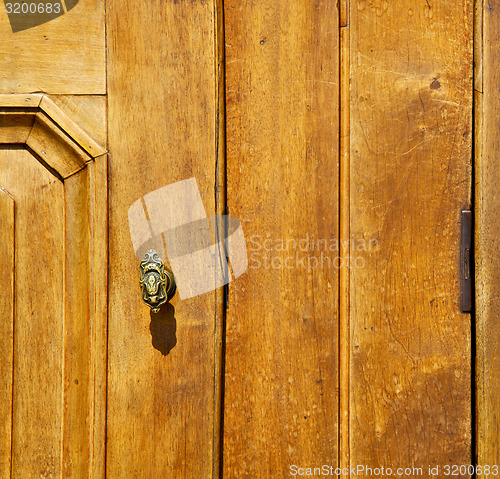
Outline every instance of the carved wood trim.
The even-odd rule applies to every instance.
[[[24,145],[61,178],[65,179],[83,169],[87,163],[100,156],[107,154],[106,150],[94,140],[62,111],[46,94],[0,94],[0,144],[20,144]]]

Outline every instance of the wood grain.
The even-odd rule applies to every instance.
[[[65,283],[66,292],[65,297],[64,341],[63,410],[63,442],[62,446],[63,468],[63,477],[89,477],[89,428],[90,422],[88,414],[90,408],[92,384],[90,375],[91,363],[91,317],[90,271],[91,267],[89,209],[89,172],[86,168],[65,181],[65,208],[66,222],[65,251],[66,272]]]
[[[403,1],[373,3],[361,0],[351,4],[350,27],[351,68],[350,115],[350,221],[351,239],[375,243],[365,252],[351,249],[350,310],[351,337],[350,410],[350,462],[368,466],[425,467],[431,464],[471,464],[471,350],[470,315],[459,313],[459,268],[460,210],[470,206],[471,173],[472,49],[472,1],[410,3]],[[358,268],[353,263],[356,255],[362,258]]]
[[[21,404],[29,411],[48,411],[47,417],[39,424],[36,415],[28,421],[21,415],[15,415],[25,437],[17,437],[14,420],[13,459],[13,474],[37,475],[34,463],[39,463],[43,475],[61,472],[63,477],[104,477],[105,451],[107,290],[107,165],[103,149],[46,97],[3,95],[4,107],[0,114],[0,122],[3,126],[0,143],[29,143],[15,148],[10,144],[0,151],[8,158],[17,158],[11,163],[5,160],[4,183],[14,185],[13,189],[33,205],[20,216],[21,226],[29,223],[30,231],[25,234],[16,255],[19,261],[27,261],[24,249],[33,234],[52,238],[64,245],[51,260],[58,265],[59,279],[52,266],[46,272],[48,278],[38,275],[42,288],[52,285],[54,291],[62,290],[64,302],[45,309],[45,315],[57,314],[57,321],[50,319],[52,329],[44,330],[42,323],[34,333],[40,337],[36,345],[21,332],[21,341],[29,341],[29,345],[16,343],[14,358],[21,351],[37,346],[36,357],[43,359],[48,353],[57,366],[48,373],[43,367],[34,375],[28,370],[39,368],[32,362],[22,364],[20,374],[32,376],[42,375],[42,382],[51,379],[46,393],[54,396],[37,398],[32,388],[45,387],[27,380],[28,386],[15,387],[13,397],[21,396]],[[55,203],[54,221],[62,221],[60,228],[39,222],[34,206],[49,184],[59,185],[59,198]],[[25,146],[45,156],[47,166],[62,171],[67,177],[78,168],[82,171],[66,179],[64,186],[28,152],[23,150]],[[38,288],[25,278],[21,278],[24,285],[20,290],[23,303],[37,304]],[[45,420],[51,421],[52,435],[47,436],[42,448],[31,442],[46,427]],[[31,462],[22,457],[23,447],[33,447],[40,449]],[[94,110],[95,127],[105,124],[105,113],[102,108]],[[3,450],[2,465],[10,469],[11,445]],[[31,170],[37,171],[22,182],[15,177]],[[12,401],[2,397],[2,408],[12,409]],[[11,430],[10,412],[2,423]],[[14,340],[6,329],[5,341]],[[57,212],[58,202],[64,210],[62,215]],[[12,387],[12,381],[5,380],[5,387]],[[47,255],[54,254],[49,242]],[[39,107],[38,114],[32,100],[36,100]],[[29,103],[25,111],[17,107]],[[91,161],[90,154],[101,156]],[[10,358],[11,377],[13,367],[11,353]],[[32,220],[24,219],[26,215],[34,216]],[[40,246],[36,239],[31,247]],[[1,368],[6,375],[9,369]],[[36,186],[42,180],[41,189]],[[30,398],[26,404],[25,394]]]
[[[0,373],[0,476],[25,477],[287,477],[292,465],[422,466],[472,463],[470,315],[459,314],[459,221],[461,208],[470,207],[472,136],[472,0],[409,2],[329,1],[211,0],[140,3],[129,0],[107,0],[107,70],[103,1],[82,0],[65,15],[32,29],[12,33],[4,9],[0,13],[0,143],[25,143],[64,183],[22,148],[0,148],[0,182],[16,199],[16,228],[13,199],[0,190],[0,311],[2,315]],[[138,262],[131,244],[127,213],[132,203],[161,187],[195,176],[207,214],[222,213],[226,200],[231,214],[241,220],[248,244],[249,270],[230,285],[226,312],[223,289],[179,302],[153,316],[140,299]],[[500,356],[497,295],[499,241],[498,168],[498,0],[477,3],[476,40],[476,252],[478,464],[498,464]],[[108,132],[110,153],[109,256],[107,230]],[[180,210],[190,208],[178,198],[170,199]],[[108,267],[109,271],[109,360],[108,355]],[[25,92],[54,92],[54,98]],[[330,249],[337,239],[352,242]]]
[[[4,6],[0,11],[0,35],[2,39],[0,46],[0,55],[2,59],[2,67],[0,71],[0,93],[18,93],[39,92],[65,94],[106,94],[105,48],[104,2],[100,0],[87,0],[79,2],[77,6],[67,13],[53,20],[26,30],[13,33]]]
[[[0,96],[0,105],[2,108],[7,107],[34,108],[37,108],[42,100],[43,96],[42,94],[10,94],[2,93]]]
[[[498,187],[500,180],[500,168],[498,158],[500,135],[500,102],[498,98],[499,70],[500,61],[499,50],[500,46],[499,27],[500,13],[498,1],[477,2],[476,21],[476,44],[475,61],[476,65],[475,96],[476,139],[475,146],[475,218],[476,298],[476,376],[477,398],[477,463],[481,465],[500,465],[500,447],[498,439],[500,435],[500,398],[498,393],[500,385],[500,325],[498,319],[500,312],[498,289],[500,283],[499,260],[500,243],[498,235],[500,228],[500,204],[498,194]],[[477,477],[488,477],[484,473]]]
[[[11,477],[12,406],[13,380],[14,307],[14,290],[15,272],[14,268],[15,254],[15,206],[14,199],[0,185],[0,292],[0,315],[2,319],[0,326],[0,374],[0,477]]]
[[[262,0],[257,2],[227,0],[225,4],[227,133],[227,180],[229,213],[241,220],[248,244],[249,270],[230,285],[227,321],[224,428],[224,477],[289,477],[291,465],[305,466],[311,463],[338,465],[338,272],[335,266],[339,253],[317,245],[317,241],[338,241],[339,84],[338,13],[334,1],[286,2]],[[286,247],[274,249],[282,239]]]
[[[227,183],[226,172],[227,168],[226,155],[226,82],[225,73],[226,65],[225,50],[226,46],[225,39],[224,2],[219,0],[215,6],[215,14],[217,58],[217,122],[216,129],[217,151],[217,165],[215,175],[215,206],[216,214],[223,215],[227,213]],[[224,406],[224,392],[225,332],[225,328],[227,293],[227,287],[216,290],[215,329],[216,350],[215,361],[215,385],[214,436],[213,478],[221,478],[223,462],[223,428]]]
[[[340,28],[340,161],[339,184],[340,194],[339,207],[340,211],[339,234],[341,243],[340,254],[342,258],[349,258],[350,250],[349,246],[350,232],[350,125],[349,117],[350,113],[350,33],[348,28]],[[345,260],[339,269],[339,405],[339,467],[341,467],[341,479],[349,477],[349,432],[350,420],[349,416],[350,406],[350,331],[350,262]],[[347,24],[348,7],[345,11],[342,24]]]
[[[90,279],[90,294],[89,303],[92,316],[90,323],[90,381],[89,390],[91,397],[89,415],[89,448],[90,476],[96,478],[104,478],[106,463],[107,368],[108,302],[108,159],[106,155],[96,158],[87,165],[89,177],[89,220],[91,235],[91,240],[89,246],[89,254],[91,258]]]
[[[2,111],[0,114],[0,144],[25,144],[31,131],[35,119],[33,112],[23,112],[25,111],[16,112]]]
[[[40,159],[58,173],[61,178],[66,178],[81,170],[92,158],[82,147],[71,138],[43,112],[36,113],[36,117],[32,129],[26,143],[30,150],[37,154]]]
[[[73,122],[77,125],[101,146],[106,148],[107,142],[107,99],[105,95],[56,95],[49,98],[64,112],[71,118]]]
[[[102,156],[107,151],[92,138],[71,118],[62,110],[46,95],[42,99],[39,106],[40,110],[59,128],[67,135],[87,153],[92,157]],[[92,122],[95,126],[96,130],[100,127],[99,132],[102,137],[103,123],[105,119],[105,113],[103,107],[99,110],[94,110],[94,114],[92,118]]]
[[[4,355],[4,361],[10,362],[10,370],[2,365],[2,375],[6,375],[6,388],[8,371],[14,372],[13,404],[2,395],[2,417],[7,406],[13,408],[12,477],[100,477],[104,477],[105,449],[107,286],[107,229],[106,160],[100,157],[79,173],[66,180],[64,184],[47,171],[29,152],[23,149],[0,149],[0,179],[18,199],[16,219],[16,269],[21,268],[15,280],[15,315],[14,353]],[[2,467],[10,465],[11,447],[5,448],[6,432],[2,436]],[[8,340],[12,341],[12,333],[8,335],[9,323],[4,321],[4,350],[8,352]],[[14,257],[6,252],[3,266]],[[1,424],[10,426],[9,414]],[[9,281],[9,274],[4,274],[2,281]],[[7,302],[7,295],[2,303],[4,312]],[[4,228],[2,236],[6,236],[10,228]],[[2,241],[2,247],[8,247],[7,241]]]
[[[215,7],[211,0],[202,2],[151,2],[147,8],[131,0],[111,0],[107,5],[109,114],[110,186],[110,268],[107,469],[108,477],[211,477],[213,469],[215,390],[215,293],[209,293],[180,302],[175,297],[171,306],[154,316],[142,302],[139,285],[139,262],[134,253],[128,223],[128,210],[135,201],[166,185],[195,176],[208,215],[215,212],[215,180],[217,148],[217,102],[216,53],[214,33]],[[189,205],[183,206],[179,198],[171,198],[179,204],[179,211],[189,215]]]
[[[60,108],[47,95],[0,95],[0,144],[19,144],[24,145],[59,178],[66,178],[81,170],[92,159],[106,154],[106,150]],[[70,100],[70,96],[64,96],[64,100],[59,103],[70,105],[77,121],[84,117],[86,126],[94,125],[88,128],[96,133],[106,143],[106,117],[105,104],[102,97],[98,97],[95,101],[88,96],[78,100]]]
[[[63,338],[65,278],[64,257],[64,185],[50,173],[25,150],[0,150],[0,181],[16,200],[15,313],[14,346],[12,477],[55,477],[61,474],[62,379],[63,366],[62,342]]]

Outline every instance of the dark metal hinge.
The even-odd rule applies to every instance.
[[[473,223],[472,212],[468,210],[462,210],[461,215],[461,235],[460,258],[460,271],[461,293],[461,308],[462,312],[472,312],[473,279],[472,249],[473,233]]]

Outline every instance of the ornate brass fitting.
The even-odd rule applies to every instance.
[[[142,290],[142,301],[151,308],[154,313],[159,312],[160,306],[170,300],[175,295],[176,287],[174,277],[172,272],[164,268],[164,264],[155,250],[150,250],[146,252],[144,259],[140,264],[140,268],[141,274],[140,283]]]

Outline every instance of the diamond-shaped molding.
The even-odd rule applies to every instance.
[[[8,145],[19,144],[23,145],[51,171],[61,179],[66,179],[84,168],[86,164],[96,158],[107,154],[106,150],[96,142],[76,124],[45,94],[0,94],[0,144]]]

